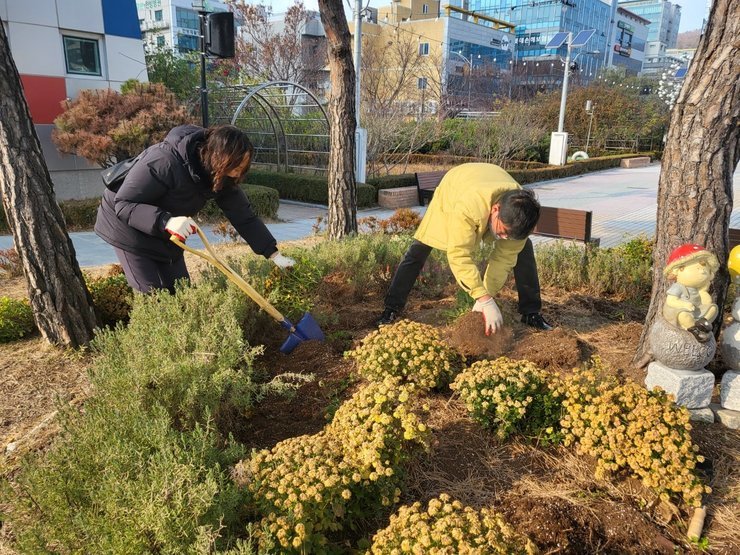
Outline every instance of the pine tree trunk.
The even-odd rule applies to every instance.
[[[722,265],[712,284],[712,295],[719,307],[723,306],[728,283],[726,264],[729,252],[728,227],[733,204],[733,177],[740,155],[740,3],[736,0],[715,0],[709,20],[672,113],[659,183],[655,250],[653,257],[653,289],[648,314],[635,358],[636,362],[644,363],[649,356],[648,333],[664,302],[668,283],[662,273],[671,250],[684,243],[696,243],[715,253]],[[715,332],[719,329],[721,317],[715,321]]]
[[[63,216],[56,202],[50,177],[22,90],[18,72],[10,54],[9,45],[3,26],[0,21],[0,139],[0,195],[27,281],[30,301],[37,327],[50,343],[73,347],[87,344],[93,336],[96,320],[89,295],[70,239],[66,232]]]
[[[328,181],[329,185],[328,216],[328,236],[332,239],[337,239],[357,231],[357,211],[356,186],[354,170],[355,140],[355,73],[352,58],[350,35],[341,0],[319,0],[320,15],[328,41],[331,88],[329,104],[330,149]]]

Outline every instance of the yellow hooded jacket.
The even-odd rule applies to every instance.
[[[437,188],[419,227],[414,237],[420,242],[446,252],[450,268],[459,286],[476,299],[486,294],[495,295],[503,286],[509,273],[513,268],[526,240],[496,239],[489,228],[491,208],[505,192],[521,188],[519,184],[505,171],[498,166],[482,163],[468,163],[455,167],[446,174]],[[483,280],[472,256],[482,241],[495,243]]]

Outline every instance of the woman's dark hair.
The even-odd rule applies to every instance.
[[[249,169],[254,149],[252,143],[244,132],[232,125],[219,125],[205,129],[204,141],[198,150],[203,168],[211,174],[213,183],[213,191],[218,192],[227,187],[236,185],[239,181],[229,178],[227,174],[240,167],[247,159],[247,163],[244,173]]]
[[[533,192],[525,189],[520,189],[506,192],[497,200],[499,207],[499,217],[508,230],[508,238],[512,239],[521,240],[527,238],[531,233],[538,221],[540,212],[540,205]]]

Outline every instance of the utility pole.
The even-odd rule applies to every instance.
[[[569,32],[567,38],[567,48],[561,96],[558,126],[558,132],[563,133],[568,84],[570,68],[572,33]]]
[[[354,49],[355,81],[355,96],[356,134],[355,153],[355,178],[357,183],[364,183],[366,179],[367,132],[367,130],[362,128],[360,120],[361,114],[361,51],[362,29],[362,15],[363,11],[362,0],[355,0],[354,20],[355,18]]]
[[[205,129],[209,125],[208,106],[208,94],[206,80],[206,67],[207,45],[206,35],[207,25],[207,18],[208,12],[204,11],[204,6],[198,11],[200,26],[200,44],[201,48],[200,73],[200,97],[202,120],[202,125]]]

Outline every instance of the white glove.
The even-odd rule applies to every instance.
[[[484,313],[485,333],[488,337],[491,333],[495,333],[503,327],[503,319],[499,309],[493,298],[489,298],[488,300],[482,302],[477,299],[471,311]]]
[[[282,269],[286,269],[291,268],[296,264],[295,260],[289,257],[283,255],[279,252],[275,252],[269,259],[277,266]]]
[[[176,217],[171,217],[167,222],[165,228],[166,231],[180,240],[180,241],[185,242],[187,238],[196,231],[196,223],[192,218],[183,216],[178,216]]]

